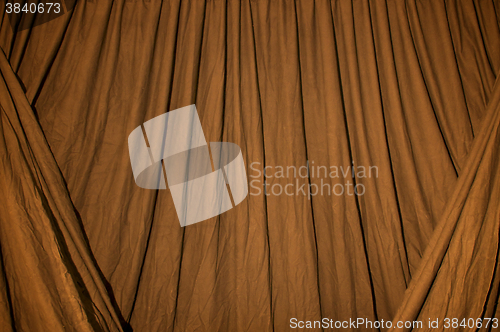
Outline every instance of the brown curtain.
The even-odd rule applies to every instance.
[[[413,330],[429,330],[427,319],[499,318],[500,156],[500,84],[496,78],[500,68],[500,2],[487,0],[441,0],[195,1],[80,1],[62,16],[21,31],[4,12],[0,30],[0,158],[0,331],[291,331],[290,318],[313,321],[326,317],[335,321],[363,318],[373,321],[422,321],[424,326]],[[313,161],[315,165],[377,166],[378,176],[357,179],[367,189],[363,195],[249,195],[242,203],[224,214],[184,228],[180,226],[169,190],[145,190],[134,183],[126,139],[133,129],[160,114],[196,103],[207,142],[234,142],[241,147],[248,175],[256,174],[249,165],[299,167]],[[319,177],[299,178],[300,184],[321,184]],[[285,186],[291,179],[272,177],[266,182]],[[329,185],[344,183],[344,179],[327,178]]]

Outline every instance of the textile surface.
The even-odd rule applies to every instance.
[[[337,322],[361,317],[373,321],[424,321],[424,326],[412,330],[429,330],[427,319],[499,317],[500,137],[500,2],[485,0],[453,0],[181,1],[79,1],[61,17],[16,31],[4,10],[0,28],[0,256],[0,331],[288,331],[291,319],[315,321],[327,317]],[[235,142],[241,149],[249,181],[281,189],[291,182],[310,188],[345,184],[345,176],[277,177],[278,166],[296,168],[311,166],[376,167],[376,176],[355,175],[349,179],[363,185],[363,194],[282,195],[251,191],[244,201],[226,213],[193,225],[181,228],[169,190],[146,190],[135,185],[126,138],[137,126],[161,114],[195,103],[207,142]]]

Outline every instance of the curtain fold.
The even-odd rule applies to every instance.
[[[497,79],[486,113],[480,135],[476,137],[463,173],[459,179],[441,220],[435,230],[417,273],[408,289],[404,300],[394,321],[414,320],[418,317],[426,321],[430,318],[482,317],[486,312],[497,317],[496,302],[492,305],[491,301],[498,302],[498,256],[500,208],[498,202],[500,195],[498,183],[500,168],[498,150],[500,139],[500,86]]]
[[[2,245],[3,281],[9,300],[7,307],[10,312],[9,317],[4,317],[5,328],[11,327],[13,331],[49,328],[54,331],[110,331],[121,331],[121,324],[109,297],[101,275],[96,267],[84,234],[70,199],[63,179],[39,125],[19,83],[3,52],[0,56],[1,81],[0,88],[2,119],[2,174],[1,185],[2,204],[0,208],[2,219],[0,236]],[[9,324],[10,319],[15,320]]]

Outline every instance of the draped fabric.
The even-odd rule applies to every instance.
[[[0,157],[0,331],[287,331],[292,319],[315,321],[326,317],[335,321],[362,318],[373,321],[422,321],[426,332],[428,318],[500,318],[499,299],[500,175],[500,43],[500,2],[487,0],[437,0],[197,1],[81,0],[63,16],[25,30],[15,30],[4,12],[0,28]],[[195,103],[207,142],[232,142],[240,145],[250,181],[285,187],[291,178],[264,175],[263,168],[314,166],[377,167],[377,176],[355,178],[366,189],[362,195],[299,195],[249,194],[242,203],[222,215],[181,228],[169,190],[146,190],[135,185],[126,138],[136,127],[160,114]],[[297,185],[316,186],[344,184],[344,178],[297,177]]]

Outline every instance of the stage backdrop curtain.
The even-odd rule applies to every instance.
[[[500,159],[500,53],[499,2],[486,0],[437,0],[197,1],[81,0],[62,17],[18,31],[4,12],[0,28],[0,256],[0,331],[289,331],[291,318],[306,320],[362,318],[373,321],[421,320],[426,331],[428,319],[499,317]],[[291,167],[311,166],[376,167],[376,175],[355,178],[365,189],[363,195],[285,195],[256,195],[253,187],[245,201],[222,215],[181,228],[169,190],[146,190],[135,185],[128,150],[128,135],[138,126],[160,114],[195,103],[207,142],[232,142],[240,145],[249,181],[272,186],[345,185],[345,177],[275,177],[276,166]],[[272,172],[266,180],[261,170],[267,165]]]

